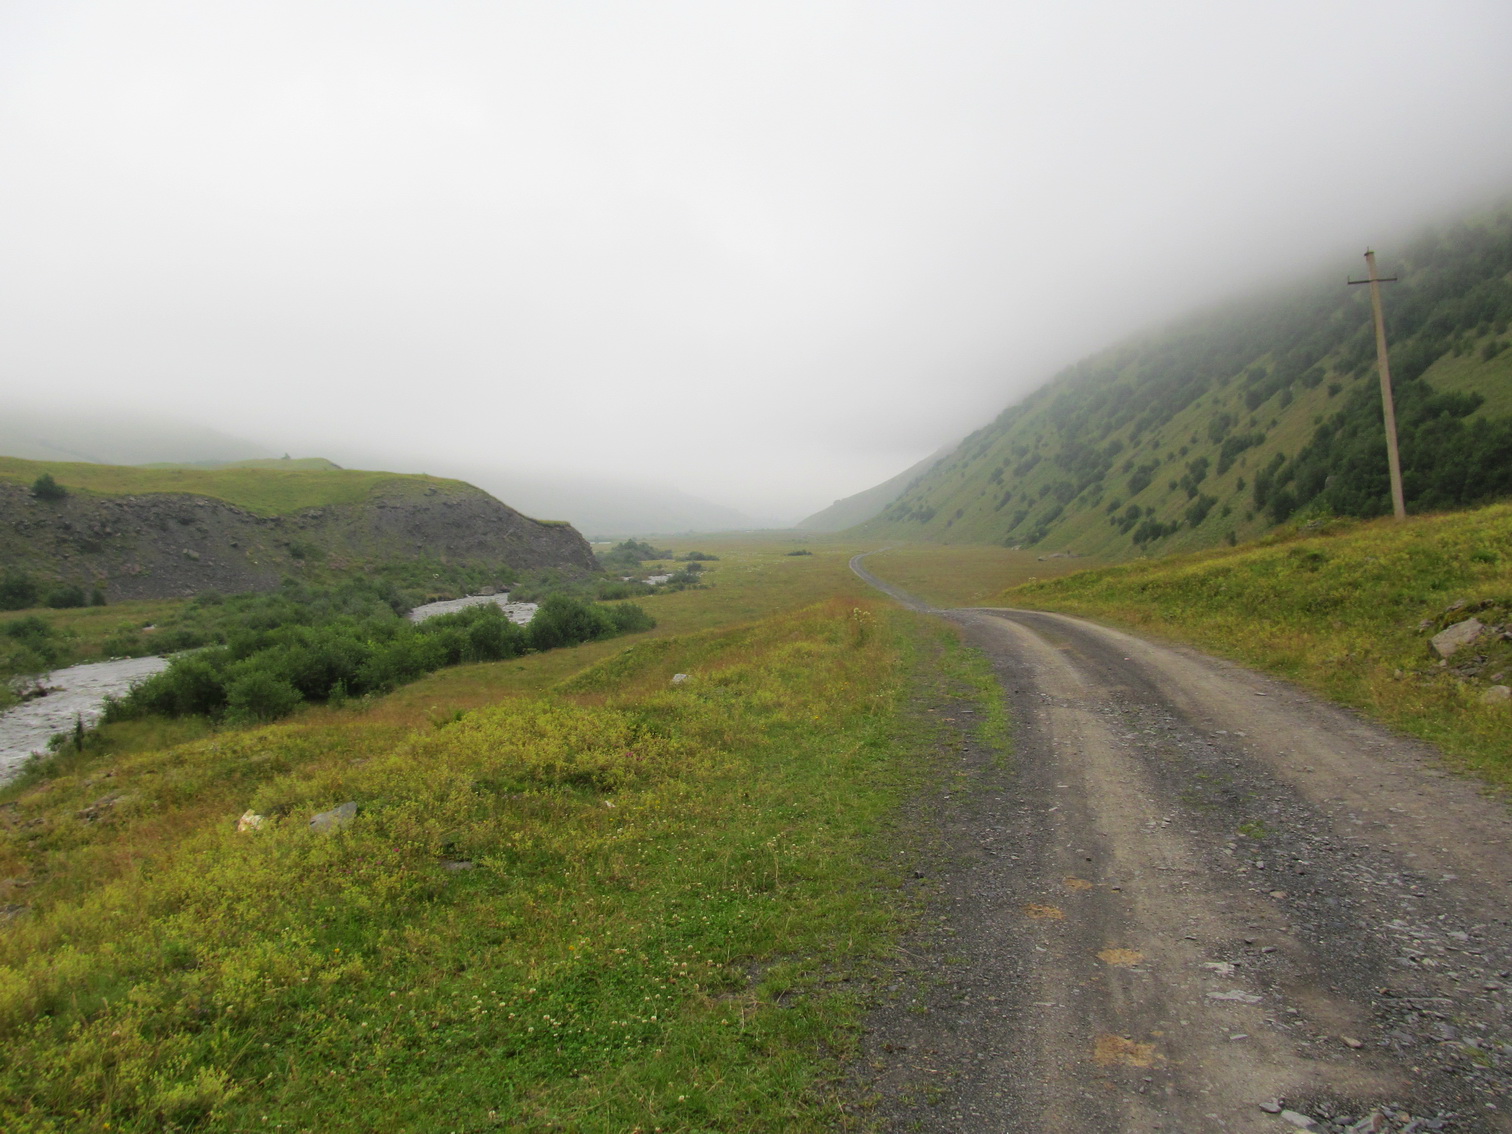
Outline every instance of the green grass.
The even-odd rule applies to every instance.
[[[363,502],[378,494],[418,494],[432,489],[473,492],[480,491],[459,481],[421,475],[338,469],[293,469],[253,467],[231,467],[211,469],[133,467],[71,462],[35,461],[0,456],[0,480],[29,485],[41,474],[48,471],[63,488],[109,495],[160,493],[187,493],[221,500],[265,517],[310,508]]]
[[[152,639],[155,631],[143,628],[172,621],[186,606],[189,600],[141,600],[118,603],[110,606],[63,609],[40,608],[0,613],[0,712],[15,703],[8,680],[21,674],[104,660],[119,656],[147,656],[155,652]],[[52,630],[48,643],[53,661],[44,664],[36,654],[16,648],[17,643],[4,634],[6,627],[24,619],[39,619]]]
[[[152,462],[138,467],[156,469],[204,469],[249,468],[292,470],[339,470],[340,466],[324,458],[258,458],[234,461],[178,462]]]
[[[912,544],[886,548],[868,556],[863,565],[872,573],[939,607],[975,606],[999,593],[1004,587],[1038,578],[1055,577],[1087,566],[1087,559],[1049,558],[1045,554],[990,546]]]
[[[1465,392],[1480,394],[1485,400],[1476,412],[1478,416],[1490,418],[1512,417],[1512,350],[1504,350],[1489,362],[1481,356],[1481,350],[1487,343],[1506,341],[1507,335],[1489,335],[1474,340],[1469,349],[1458,356],[1450,354],[1439,359],[1424,374],[1425,380],[1438,389],[1448,392]]]
[[[1434,743],[1455,761],[1496,783],[1512,786],[1512,707],[1481,700],[1492,684],[1512,684],[1512,643],[1491,632],[1443,666],[1428,645],[1431,634],[1473,614],[1492,627],[1512,624],[1512,503],[1461,513],[1364,523],[1336,522],[1316,532],[1288,531],[1257,545],[1108,567],[1011,588],[998,596],[997,605],[1069,612],[1191,643],[1297,681],[1339,703],[1355,707],[1386,724]]]
[[[637,597],[634,601],[658,622],[650,637],[668,637],[742,625],[834,597],[872,598],[876,594],[849,571],[849,557],[866,547],[842,543],[818,544],[812,556],[788,557],[792,542],[763,536],[658,540],[679,555],[695,549],[719,556],[719,561],[704,564],[707,585],[700,589]],[[461,666],[421,680],[399,690],[373,706],[370,712],[410,724],[485,705],[505,696],[532,695],[548,689],[592,663],[619,653],[624,647],[622,640],[587,644],[570,650],[531,655],[495,665]],[[655,564],[646,564],[642,573],[650,573]]]
[[[429,692],[442,703],[494,670],[494,704],[417,723],[414,708],[325,709],[264,729],[207,734],[105,734],[0,794],[0,900],[31,907],[0,934],[1,1126],[8,1130],[395,1130],[760,1131],[848,1128],[831,1086],[853,1043],[862,1005],[849,980],[890,949],[906,912],[883,866],[899,802],[939,763],[906,722],[906,703],[931,658],[946,656],[961,697],[976,698],[999,729],[1001,708],[946,628],[853,593],[793,608],[845,577],[842,551],[776,563],[781,550],[750,545],[721,560],[715,588],[668,596],[657,618],[684,622],[681,633],[642,636],[630,650],[574,651],[581,669],[550,688],[507,662],[435,674]],[[310,814],[350,798],[363,806],[352,826],[327,837],[306,830]],[[259,831],[236,833],[234,818],[250,807],[268,818]]]

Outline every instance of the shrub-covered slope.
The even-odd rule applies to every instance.
[[[1333,278],[1197,316],[1088,358],[1000,415],[857,531],[866,535],[1060,549],[1111,556],[1190,549],[1256,536],[1304,511],[1370,516],[1390,509],[1368,290]],[[1473,221],[1430,233],[1380,263],[1401,281],[1386,286],[1386,304],[1408,508],[1415,512],[1475,505],[1512,493],[1512,206]]]
[[[845,599],[725,631],[640,645],[542,696],[513,699],[410,732],[373,713],[329,715],[120,755],[89,748],[0,793],[0,891],[8,923],[0,934],[0,1124],[8,1131],[298,1130],[818,1130],[844,1125],[826,1082],[856,1026],[860,1003],[839,980],[891,946],[901,912],[887,889],[899,796],[955,750],[907,738],[904,696],[919,693],[907,656],[930,645],[919,622],[901,611]],[[312,830],[311,818],[347,802],[346,822]]]
[[[336,469],[154,469],[0,458],[0,576],[101,590],[108,600],[177,597],[215,590],[227,593],[269,589],[291,572],[350,569],[409,560],[527,570],[562,568],[593,570],[594,562],[588,545],[570,525],[533,520],[465,482],[432,477]],[[40,494],[36,486],[45,473],[59,489]]]

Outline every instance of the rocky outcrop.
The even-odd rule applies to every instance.
[[[592,570],[595,562],[587,542],[571,525],[532,520],[477,488],[459,483],[422,486],[396,477],[392,488],[377,490],[366,500],[265,517],[218,499],[188,494],[105,495],[74,490],[61,501],[38,500],[26,486],[0,483],[0,572],[23,571],[44,579],[102,588],[110,600],[191,596],[208,590],[228,593],[272,589],[287,575],[316,564],[338,569],[411,558],[525,570],[548,568]]]

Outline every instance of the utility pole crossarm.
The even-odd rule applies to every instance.
[[[1406,516],[1400,465],[1393,393],[1390,376],[1384,319],[1379,284],[1386,282],[1395,282],[1398,277],[1381,277],[1377,274],[1374,250],[1369,250],[1364,254],[1368,270],[1368,278],[1364,280],[1346,280],[1349,285],[1366,284],[1370,286],[1387,448],[1391,491],[1395,518],[1400,521]]]

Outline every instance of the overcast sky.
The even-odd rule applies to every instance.
[[[1512,4],[1505,0],[993,0],[819,0],[294,2],[0,0],[0,394],[170,411],[299,455],[385,454],[417,471],[467,464],[661,481],[764,517],[793,519],[884,479],[985,421],[1064,364],[1142,326],[1269,280],[1360,268],[1359,252],[1407,234],[1418,222],[1512,192]]]

